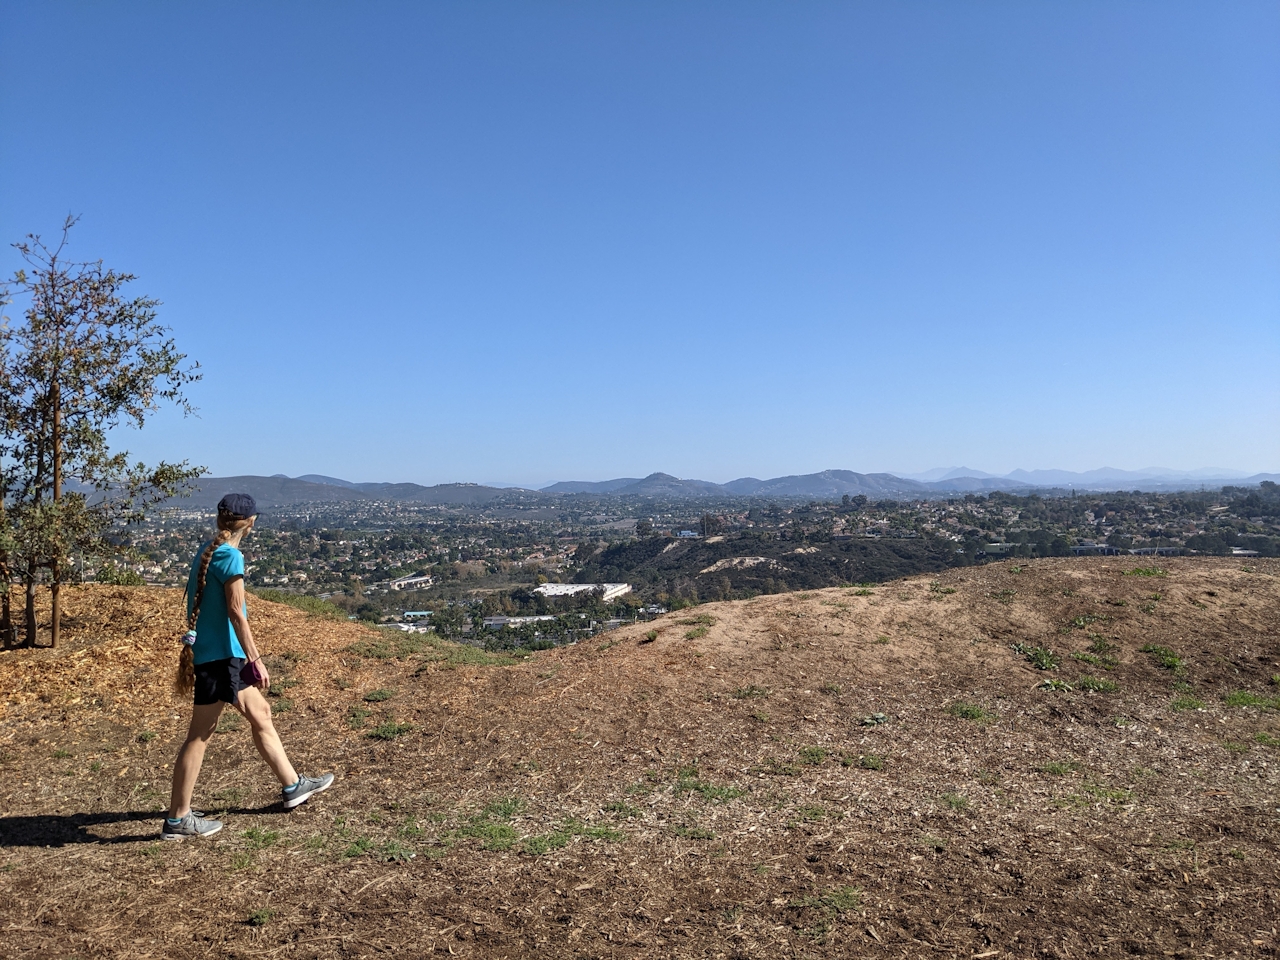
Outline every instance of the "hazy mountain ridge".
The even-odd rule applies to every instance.
[[[301,503],[367,500],[391,500],[440,505],[475,505],[510,496],[631,496],[675,499],[745,497],[829,500],[861,495],[870,499],[923,498],[998,491],[1027,492],[1043,489],[1111,490],[1140,488],[1156,492],[1226,484],[1254,484],[1268,480],[1280,483],[1280,474],[1259,473],[1252,476],[1206,477],[1199,470],[1190,475],[1170,471],[1159,477],[1106,468],[1080,473],[1057,470],[1016,471],[1005,478],[977,472],[957,473],[964,468],[940,469],[941,479],[926,481],[884,473],[863,474],[846,470],[828,470],[806,475],[793,475],[763,480],[747,477],[721,484],[656,472],[642,479],[623,478],[601,481],[562,481],[535,491],[517,487],[502,488],[470,483],[451,483],[426,486],[413,483],[356,482],[315,474],[292,478],[282,475],[201,478],[192,485],[192,496],[174,503],[210,509],[228,492],[249,492],[264,508]]]

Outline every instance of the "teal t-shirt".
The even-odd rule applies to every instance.
[[[196,628],[197,637],[193,652],[196,664],[235,657],[242,658],[246,656],[229,619],[224,585],[231,579],[244,576],[245,569],[243,553],[229,544],[222,544],[214,552],[210,560]],[[187,593],[189,615],[193,605],[197,586],[200,560],[207,542],[197,554],[190,571]]]

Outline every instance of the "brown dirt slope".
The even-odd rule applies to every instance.
[[[516,662],[413,636],[386,636],[257,601],[250,614],[282,682],[274,698],[281,735],[300,766],[337,772],[335,789],[287,815],[242,725],[228,720],[210,748],[196,802],[228,825],[216,838],[181,845],[156,842],[171,763],[189,711],[166,693],[179,625],[175,593],[134,587],[74,590],[62,649],[0,653],[0,957],[372,957],[376,956],[787,957],[1276,956],[1280,730],[1280,563],[1161,559],[1159,569],[1103,558],[992,565],[859,589],[834,589],[707,605]]]

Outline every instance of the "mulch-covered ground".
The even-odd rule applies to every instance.
[[[379,957],[383,956],[790,957],[1276,956],[1280,923],[1280,564],[1273,561],[1093,558],[996,564],[861,589],[841,588],[701,606],[514,662],[412,635],[385,635],[251,599],[250,616],[275,669],[277,726],[299,767],[337,773],[334,789],[288,814],[242,723],[228,720],[210,748],[195,802],[227,825],[214,839],[175,844],[157,840],[172,761],[190,710],[167,693],[182,605],[176,591],[88,586],[70,593],[61,649],[0,652],[0,957]]]

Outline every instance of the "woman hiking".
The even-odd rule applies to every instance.
[[[189,731],[175,761],[170,808],[162,832],[162,840],[179,840],[215,834],[223,827],[219,821],[206,819],[191,809],[191,798],[207,747],[225,705],[230,704],[250,722],[255,746],[282,784],[282,803],[289,810],[332,785],[332,773],[317,778],[298,774],[290,762],[272,722],[271,708],[263,694],[271,680],[249,626],[244,597],[244,560],[238,544],[253,528],[258,512],[252,495],[228,494],[218,504],[216,537],[203,546],[193,563],[187,587],[188,623],[174,688],[182,698],[194,694],[194,707]]]

